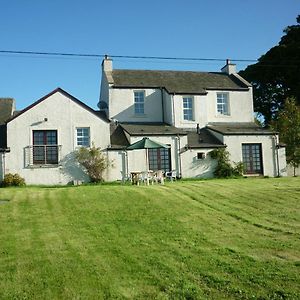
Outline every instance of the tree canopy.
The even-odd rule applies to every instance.
[[[294,176],[295,174],[295,170],[300,164],[300,106],[297,106],[294,98],[287,98],[285,102],[284,108],[279,112],[277,120],[273,122],[273,128],[279,131],[281,143],[282,142],[286,144],[286,153],[287,161],[290,165],[294,167]]]
[[[254,108],[256,112],[264,117],[266,125],[270,124],[271,120],[276,119],[280,110],[284,107],[285,100],[289,97],[294,97],[297,105],[300,105],[300,15],[297,16],[297,24],[289,26],[283,31],[284,33],[278,45],[273,47],[265,54],[261,56],[256,64],[250,65],[243,71],[240,71],[240,75],[249,81],[253,85],[254,99]]]

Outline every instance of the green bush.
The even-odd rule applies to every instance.
[[[3,187],[20,186],[24,186],[25,184],[25,179],[23,178],[18,174],[13,174],[9,173],[5,175],[3,181],[1,182],[1,186]]]
[[[234,163],[234,166],[231,165],[229,157],[229,152],[223,148],[219,149],[216,149],[210,152],[210,157],[216,160],[217,160],[217,164],[216,168],[214,172],[215,177],[220,178],[238,177],[243,175],[243,164],[242,162]]]
[[[85,171],[90,178],[91,182],[94,183],[99,183],[104,181],[103,176],[103,172],[108,168],[112,166],[112,162],[108,160],[107,156],[101,151],[101,149],[96,147],[93,142],[92,147],[88,148],[84,147],[82,147],[75,151],[75,156],[78,162],[83,166]]]

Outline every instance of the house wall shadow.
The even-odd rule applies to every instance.
[[[217,164],[216,161],[211,159],[207,157],[205,159],[201,160],[200,160],[195,157],[194,156],[192,163],[192,168],[190,169],[194,170],[195,173],[198,172],[194,177],[199,178],[211,178],[213,177],[213,173],[215,169]]]
[[[159,90],[154,90],[153,92],[145,96],[144,105],[144,114],[139,115],[135,114],[135,112],[133,94],[132,95],[132,104],[115,115],[114,114],[113,118],[119,121],[120,122],[124,122],[129,120],[132,122],[162,122],[163,120],[162,98],[161,91]],[[121,108],[120,106],[119,109]]]
[[[64,156],[64,158],[60,161],[61,165],[61,173],[68,178],[70,183],[73,181],[90,182],[89,177],[86,173],[84,169],[77,161],[75,157],[75,153],[74,151]]]

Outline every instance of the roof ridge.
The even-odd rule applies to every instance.
[[[183,70],[161,70],[143,69],[113,69],[112,72],[117,71],[123,71],[144,72],[159,72],[163,73],[166,72],[183,73],[192,73],[211,74],[215,74],[229,76],[229,74],[219,71],[220,72],[214,71],[201,71]]]

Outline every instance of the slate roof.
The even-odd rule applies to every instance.
[[[212,123],[208,124],[207,128],[219,133],[226,135],[269,135],[277,133],[267,128],[263,128],[252,122],[250,123]]]
[[[15,100],[11,98],[0,98],[0,124],[3,124],[11,117],[15,107]]]
[[[164,123],[121,123],[117,125],[112,122],[110,125],[110,129],[111,135],[110,134],[111,146],[109,149],[115,150],[118,149],[123,149],[129,146],[129,136],[162,136],[187,135],[186,131],[177,128]]]
[[[111,149],[123,149],[129,146],[129,142],[124,132],[123,128],[119,125],[117,125],[112,122],[110,125],[110,133]]]
[[[216,137],[211,134],[208,129],[204,128],[201,128],[199,135],[196,131],[192,131],[188,132],[187,136],[188,140],[188,147],[191,148],[216,148],[225,147],[225,145],[219,141]]]
[[[136,123],[121,123],[120,125],[129,135],[136,136],[164,135],[186,135],[186,132],[183,130],[170,125],[168,125],[164,123],[142,123],[144,124]]]
[[[249,87],[241,80],[238,77],[221,72],[204,72],[182,71],[167,71],[145,70],[114,70],[107,73],[108,82],[112,83],[114,88],[165,88],[169,93],[182,94],[206,94],[206,90],[248,90]]]

